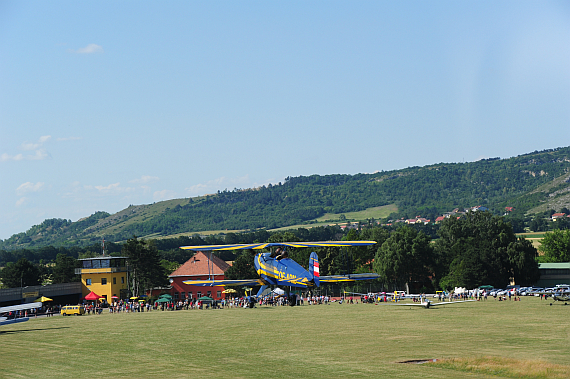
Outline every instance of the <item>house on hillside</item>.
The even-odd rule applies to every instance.
[[[211,253],[198,252],[191,258],[176,270],[169,275],[172,288],[171,293],[174,300],[195,299],[199,298],[205,295],[217,300],[221,300],[222,296],[223,286],[214,286],[210,287],[192,286],[182,283],[188,280],[225,280],[225,272],[231,265]]]
[[[564,213],[554,213],[551,217],[552,221],[557,221],[558,219],[566,217],[566,214]]]
[[[445,220],[446,217],[444,216],[440,216],[436,218],[435,223],[437,224]]]
[[[488,209],[489,208],[479,205],[477,206],[471,208],[471,209],[473,212],[480,211],[487,211]]]

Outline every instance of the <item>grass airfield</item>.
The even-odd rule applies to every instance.
[[[528,296],[520,302],[490,300],[428,309],[380,304],[336,304],[293,307],[260,307],[252,309],[197,310],[124,314],[104,314],[96,316],[37,318],[28,322],[0,327],[0,378],[52,378],[88,376],[123,378],[306,378],[502,378],[570,378],[570,307]],[[397,364],[401,361],[436,358],[438,362],[425,364]]]

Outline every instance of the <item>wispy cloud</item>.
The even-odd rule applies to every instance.
[[[36,150],[42,147],[45,143],[51,139],[51,138],[50,134],[46,136],[41,136],[39,140],[36,142],[26,142],[22,143],[21,148],[26,151],[35,150]]]
[[[153,196],[154,201],[161,201],[173,199],[177,197],[176,192],[171,190],[163,190],[159,191],[154,191]]]
[[[44,186],[45,183],[43,182],[31,183],[33,182],[26,182],[22,184],[16,189],[16,193],[20,196],[21,196],[27,193],[36,192],[41,191]]]
[[[106,186],[99,185],[93,186],[85,186],[86,189],[89,189],[93,188],[97,190],[102,193],[106,193],[119,194],[129,192],[131,192],[135,190],[135,188],[129,187],[121,187],[119,182],[111,184],[110,184]]]
[[[52,138],[49,134],[45,136],[41,136],[38,141],[34,142],[25,141],[20,145],[20,149],[26,151],[32,151],[36,150],[34,154],[23,154],[21,153],[13,155],[7,153],[3,153],[0,157],[0,162],[12,161],[33,160],[41,160],[46,159],[51,157],[48,151],[42,146]]]
[[[24,205],[26,202],[27,204],[28,198],[26,197],[22,197],[16,201],[16,206],[19,206],[17,207]]]
[[[0,157],[0,161],[4,162],[7,161],[19,161],[24,159],[24,158],[23,154],[12,155],[5,153],[3,153]]]
[[[103,47],[99,45],[95,44],[92,43],[82,48],[79,48],[75,50],[71,49],[69,49],[70,52],[80,54],[88,54],[103,53],[104,51]]]
[[[154,176],[143,175],[141,178],[131,180],[130,183],[141,184],[146,184],[155,182],[159,180],[159,178]]]

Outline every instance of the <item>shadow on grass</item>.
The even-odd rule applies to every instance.
[[[21,330],[7,331],[1,331],[0,329],[0,335],[21,333],[26,332],[42,331],[47,330],[67,329],[71,328],[66,326],[65,327],[61,327],[43,328],[38,328]]]

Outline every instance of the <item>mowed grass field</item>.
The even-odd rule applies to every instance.
[[[0,378],[63,378],[86,377],[140,378],[469,378],[513,377],[534,378],[570,378],[570,307],[526,296],[521,302],[490,300],[429,309],[382,304],[336,304],[293,307],[262,307],[248,309],[197,310],[124,314],[106,314],[95,316],[38,318],[28,322],[0,327]],[[435,364],[409,364],[397,363],[407,360],[439,358]]]

